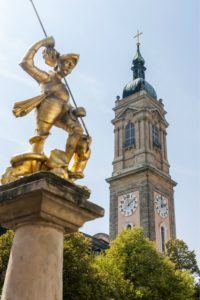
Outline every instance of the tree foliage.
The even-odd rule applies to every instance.
[[[143,231],[139,228],[123,231],[112,243],[110,249],[96,258],[91,252],[91,241],[80,233],[65,235],[64,242],[63,284],[63,299],[74,300],[97,300],[101,299],[106,300],[132,300],[136,299],[145,300],[188,300],[193,299],[194,286],[193,279],[186,271],[176,270],[174,264],[167,258],[162,257],[155,249],[154,243],[145,238]],[[9,231],[0,237],[0,273],[1,279],[0,283],[2,288],[4,277],[13,238],[13,232]]]
[[[91,245],[91,240],[80,233],[73,234],[65,235],[64,244],[64,252],[63,275],[63,299],[84,300],[95,300],[102,299],[103,294],[103,290],[100,276],[96,272],[93,266],[94,256],[90,251]]]
[[[11,248],[14,235],[13,231],[9,230],[6,233],[0,236],[0,292],[2,289],[3,285],[6,271],[7,267]]]
[[[194,251],[190,251],[187,245],[183,240],[175,239],[173,240],[169,240],[166,244],[166,254],[169,258],[175,265],[176,269],[181,270],[187,270],[191,272],[192,274],[200,276],[200,272],[199,268],[197,264],[196,256]]]
[[[190,250],[189,249],[187,245],[183,240],[175,239],[173,240],[169,240],[166,244],[166,254],[171,261],[175,264],[175,268],[178,270],[187,270],[192,274],[194,275],[196,281],[195,288],[195,299],[200,299],[200,270],[197,263],[195,252]]]
[[[109,250],[107,250],[106,255],[103,255],[97,258],[96,263],[99,272],[103,273],[102,277],[107,278],[109,287],[106,293],[110,293],[110,298],[115,299],[138,299],[149,300],[153,299],[158,300],[186,300],[193,299],[194,287],[193,279],[187,272],[183,271],[175,270],[174,264],[167,259],[162,257],[157,251],[153,242],[151,242],[145,237],[142,228],[135,228],[131,230],[126,230],[121,233],[112,244]],[[123,285],[125,285],[125,289],[123,289]]]

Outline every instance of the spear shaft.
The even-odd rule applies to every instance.
[[[45,36],[46,38],[47,36],[47,34],[42,22],[40,17],[35,6],[33,2],[33,0],[30,0],[31,3],[36,15],[38,20],[40,24],[42,29]],[[64,82],[68,90],[74,104],[76,108],[78,107],[72,93],[70,88],[67,82],[66,78],[64,78]],[[87,129],[84,121],[82,117],[80,117],[81,122],[84,128],[87,135],[88,137],[89,135],[89,133]]]

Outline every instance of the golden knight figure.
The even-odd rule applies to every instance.
[[[29,141],[32,146],[32,152],[15,156],[11,160],[11,165],[3,175],[1,180],[2,184],[8,183],[15,180],[19,177],[41,171],[50,171],[63,178],[73,181],[84,177],[83,173],[90,155],[90,150],[91,138],[88,134],[84,134],[79,118],[85,117],[86,113],[83,107],[74,108],[69,101],[69,94],[65,84],[61,80],[70,73],[76,65],[79,58],[79,54],[67,54],[61,55],[54,49],[55,43],[53,37],[48,37],[32,45],[24,56],[20,65],[27,73],[37,81],[40,87],[41,91],[40,95],[24,101],[16,102],[14,105],[13,112],[16,117],[23,117],[34,109],[36,110],[36,135],[32,137]],[[52,150],[48,158],[44,153],[44,147],[45,141],[50,133],[52,126],[55,126],[64,129],[68,134],[65,151],[57,149]],[[34,59],[37,52],[43,47],[43,56],[45,63],[54,69],[47,72],[39,69],[34,63]],[[69,171],[69,163],[73,160],[71,169]]]

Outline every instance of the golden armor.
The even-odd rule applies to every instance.
[[[78,118],[86,115],[84,107],[74,108],[69,101],[69,94],[65,84],[62,83],[62,78],[70,74],[77,63],[79,58],[79,54],[70,54],[60,55],[54,48],[55,43],[53,37],[48,37],[38,42],[31,46],[25,55],[20,65],[27,73],[37,81],[40,87],[41,91],[40,95],[27,100],[21,101],[14,104],[13,112],[16,117],[20,117],[24,116],[34,109],[36,110],[36,135],[32,137],[29,141],[32,146],[32,152],[15,156],[11,160],[11,165],[2,176],[1,182],[4,184],[12,181],[22,176],[43,170],[53,172],[63,178],[73,180],[83,178],[83,170],[84,170],[90,155],[90,149],[91,137],[84,134],[83,129]],[[52,150],[49,158],[44,155],[44,147],[45,141],[48,136],[53,125],[63,129],[68,133],[65,151],[57,149]],[[35,55],[42,46],[44,48],[43,52],[43,56],[45,63],[53,68],[53,70],[46,72],[40,69],[34,65],[34,59]],[[73,158],[71,170],[67,167]]]

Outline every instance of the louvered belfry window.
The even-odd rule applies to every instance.
[[[135,127],[133,123],[130,122],[126,125],[125,130],[125,148],[127,148],[133,145],[135,145]]]
[[[160,139],[159,134],[158,128],[154,125],[152,127],[152,134],[153,142],[153,146],[155,146],[160,149],[161,147]]]

